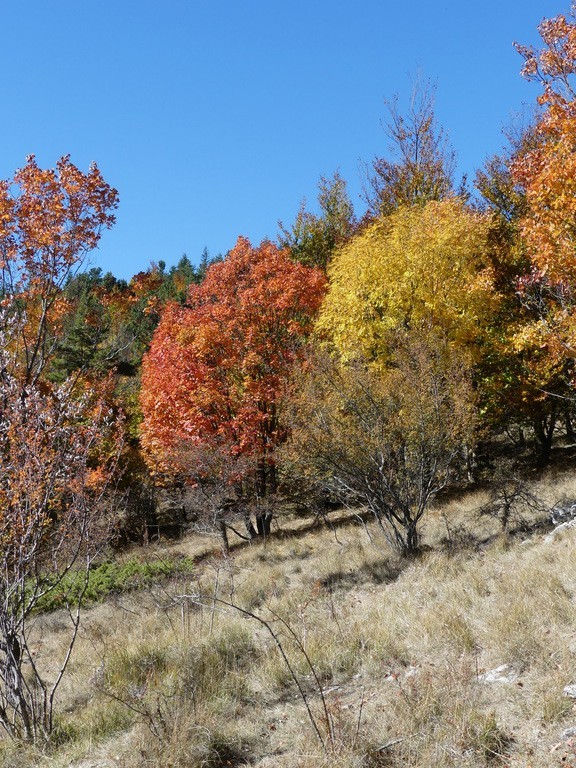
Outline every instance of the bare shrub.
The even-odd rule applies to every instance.
[[[547,506],[532,488],[528,482],[510,469],[501,465],[491,480],[489,488],[489,498],[478,510],[479,515],[496,519],[500,524],[503,533],[508,534],[512,526],[518,528],[523,528],[544,515],[547,511]]]
[[[465,449],[474,440],[475,416],[469,370],[464,360],[453,353],[445,339],[431,331],[427,333],[407,333],[398,339],[389,368],[378,371],[361,361],[354,364],[341,364],[326,354],[318,353],[311,363],[295,397],[293,436],[288,454],[305,475],[320,475],[327,492],[351,507],[367,506],[392,545],[405,554],[416,553],[420,547],[419,530],[421,519],[434,497],[458,476],[463,466]]]
[[[5,354],[1,361],[0,461],[2,465],[0,476],[0,725],[9,737],[34,741],[47,739],[52,732],[55,695],[68,665],[80,623],[80,611],[91,565],[109,538],[112,526],[103,506],[115,468],[119,449],[112,423],[112,415],[103,404],[74,396],[70,384],[50,390],[32,384],[25,386],[8,372]],[[36,655],[39,642],[38,614],[47,600],[57,594],[64,605],[69,629],[68,640],[59,659],[43,666]]]

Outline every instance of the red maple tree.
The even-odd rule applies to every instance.
[[[277,491],[275,449],[287,437],[281,414],[282,395],[287,379],[300,355],[303,340],[311,330],[314,316],[323,298],[326,280],[320,271],[292,262],[286,252],[267,241],[254,248],[246,238],[240,238],[224,261],[211,267],[201,285],[191,287],[185,307],[172,304],[167,306],[143,364],[141,401],[144,417],[141,434],[149,465],[157,472],[183,475],[198,480],[190,457],[202,449],[226,453],[230,461],[226,474],[230,483],[230,466],[238,459],[237,487],[242,484],[241,496],[247,493],[260,500]],[[255,513],[258,533],[268,533],[271,513]],[[249,535],[256,532],[247,518]],[[251,459],[251,471],[247,473],[247,458]]]

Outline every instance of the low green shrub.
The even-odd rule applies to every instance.
[[[55,610],[77,601],[86,586],[83,600],[85,604],[102,601],[107,595],[145,587],[167,578],[192,573],[195,568],[194,561],[187,557],[181,557],[149,561],[141,561],[134,558],[121,562],[113,560],[105,560],[95,565],[87,574],[88,584],[85,572],[70,572],[61,582],[50,589],[50,579],[46,580],[47,593],[38,602],[38,609],[47,612]]]

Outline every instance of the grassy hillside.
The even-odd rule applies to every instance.
[[[159,545],[124,555],[125,561],[173,562],[185,557],[197,560],[193,573],[168,570],[172,575],[114,595],[87,609],[74,659],[61,693],[58,744],[45,755],[10,743],[0,743],[0,763],[7,768],[42,766],[93,768],[156,766],[191,768],[224,766],[373,768],[392,765],[418,768],[502,765],[518,768],[576,765],[576,741],[565,731],[576,726],[575,702],[563,693],[564,686],[576,682],[576,528],[551,537],[533,516],[523,532],[504,538],[494,520],[477,515],[487,496],[479,492],[435,507],[425,525],[426,552],[417,559],[399,559],[372,525],[344,512],[332,514],[333,527],[312,527],[309,520],[282,518],[269,542],[248,546],[238,544],[227,559],[220,554],[217,540],[192,536],[171,546]],[[57,610],[37,620],[38,663],[48,665],[59,644],[62,618]],[[531,488],[547,506],[576,498],[576,479],[567,474],[549,477]]]

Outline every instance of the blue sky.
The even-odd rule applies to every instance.
[[[3,113],[0,125],[0,178],[9,178],[32,152],[42,166],[51,166],[65,153],[84,170],[93,159],[121,196],[116,227],[105,235],[91,262],[125,279],[159,259],[174,265],[184,252],[196,263],[206,245],[212,255],[229,250],[241,233],[255,242],[277,235],[279,219],[290,225],[304,196],[313,208],[318,178],[340,169],[360,213],[359,162],[388,152],[381,124],[386,114],[384,102],[396,93],[406,97],[418,72],[437,83],[436,112],[458,155],[460,171],[472,177],[485,158],[503,147],[502,128],[526,104],[532,104],[539,90],[519,77],[521,62],[511,43],[537,43],[536,25],[544,18],[568,11],[569,1],[489,0],[474,4],[453,0],[399,2],[386,0],[243,0],[19,0],[2,8]]]

